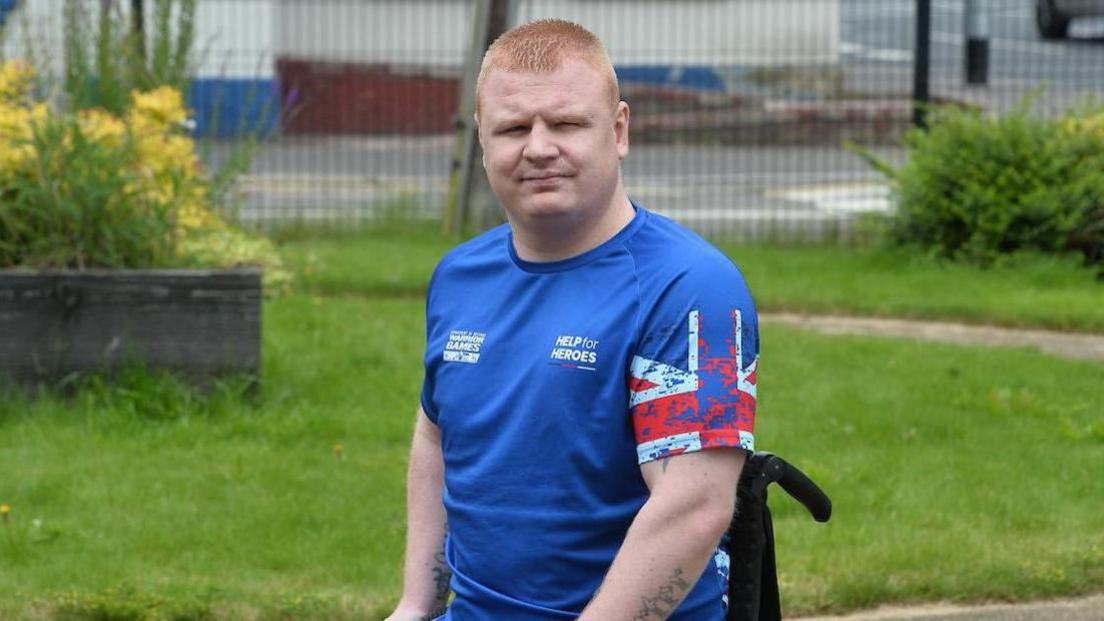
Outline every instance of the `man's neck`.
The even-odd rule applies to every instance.
[[[606,210],[593,220],[566,222],[559,226],[526,227],[511,221],[514,247],[518,257],[525,261],[538,262],[549,262],[567,259],[582,254],[599,246],[613,237],[634,219],[635,209],[624,192],[619,192],[617,197]]]

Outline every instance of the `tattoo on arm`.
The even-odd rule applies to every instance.
[[[434,556],[432,572],[434,587],[435,610],[427,616],[423,617],[422,621],[431,621],[445,614],[448,604],[450,590],[451,570],[446,560],[444,546],[442,541],[442,547]],[[449,524],[445,523],[445,533],[447,534]]]
[[[669,463],[669,462],[671,458],[670,457],[666,457],[661,460],[662,473],[666,473]]]
[[[683,569],[675,568],[673,573],[667,584],[659,588],[654,597],[641,597],[641,607],[632,621],[663,621],[673,612],[691,585],[683,577]]]
[[[435,600],[442,609],[447,602],[450,590],[451,571],[445,559],[443,550],[434,556],[433,578],[435,586]]]

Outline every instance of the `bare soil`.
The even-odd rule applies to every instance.
[[[942,322],[884,318],[784,313],[762,313],[759,320],[765,325],[787,325],[829,334],[846,334],[908,338],[962,344],[1001,347],[1030,347],[1050,355],[1075,359],[1104,361],[1104,335],[1033,329],[1021,329]]]

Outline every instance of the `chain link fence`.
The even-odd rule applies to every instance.
[[[849,238],[862,213],[890,210],[890,195],[883,179],[844,145],[854,141],[895,162],[906,157],[899,142],[913,121],[918,0],[514,0],[512,22],[555,16],[578,21],[606,41],[633,114],[630,155],[625,163],[627,186],[635,200],[716,237],[791,239]],[[345,225],[386,217],[439,218],[448,192],[463,58],[470,37],[473,8],[470,0],[198,0],[196,76],[189,96],[206,164],[216,169],[240,154],[242,145],[259,137],[240,185],[240,220],[250,226],[267,227],[293,222]],[[1037,26],[1037,5],[1054,6],[1054,0],[931,0],[929,93],[935,102],[959,102],[999,114],[1029,98],[1041,113],[1053,115],[1104,90],[1104,21],[1090,15],[1069,20],[1060,37]],[[2,1],[0,9],[8,24],[7,55],[16,55],[33,39],[45,50],[57,49],[62,0]],[[978,49],[985,53],[983,83],[968,84],[970,57],[977,83]],[[95,2],[126,12],[134,2]]]

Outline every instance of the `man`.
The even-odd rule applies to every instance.
[[[408,476],[408,533],[403,596],[391,620],[444,618],[464,621],[724,619],[728,560],[721,541],[734,509],[736,483],[747,452],[752,450],[758,339],[756,310],[742,276],[727,258],[695,234],[629,201],[619,166],[628,151],[629,107],[620,99],[614,71],[600,41],[584,28],[557,19],[522,24],[499,38],[486,53],[478,81],[476,118],[489,183],[504,207],[509,222],[458,247],[440,262],[428,291],[426,369]],[[450,588],[456,595],[444,612]]]

